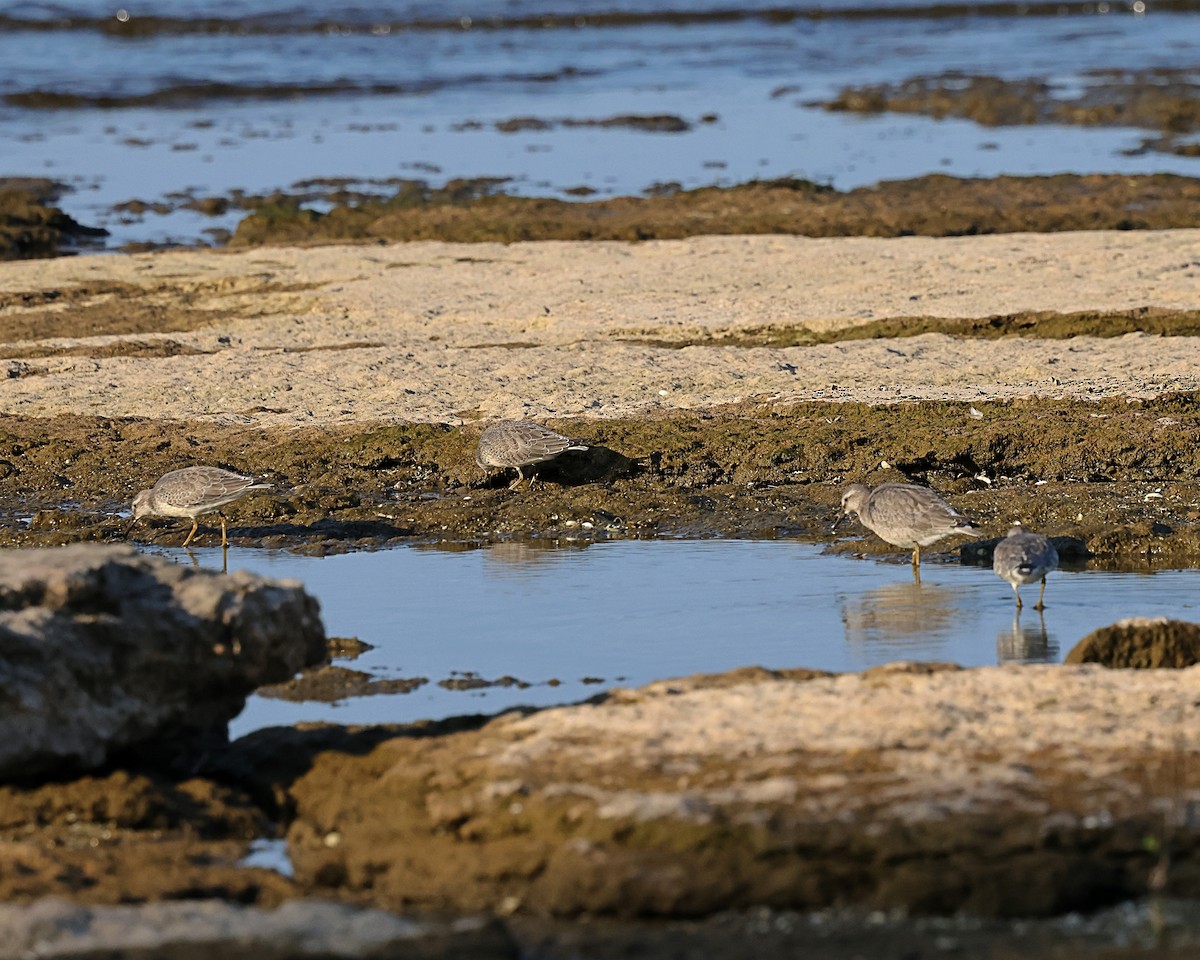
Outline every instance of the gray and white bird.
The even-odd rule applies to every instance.
[[[976,524],[953,508],[929,488],[909,484],[885,483],[871,489],[862,484],[852,484],[845,489],[841,500],[842,514],[834,524],[834,529],[847,517],[856,516],[862,524],[888,543],[898,546],[912,548],[912,565],[919,569],[920,548],[952,535],[978,536],[980,530]]]
[[[522,468],[552,460],[567,450],[576,451],[588,450],[588,446],[574,441],[540,424],[526,420],[516,421],[498,421],[485,429],[480,437],[475,454],[475,462],[487,472],[489,468],[516,468],[518,476],[508,487],[513,490],[526,478]],[[531,473],[529,480],[532,489],[533,477]]]
[[[141,517],[150,515],[192,518],[192,527],[182,546],[187,547],[198,530],[198,515],[216,511],[250,491],[271,488],[271,484],[221,468],[209,466],[193,466],[165,473],[152,488],[137,492],[132,502],[133,515],[130,527]],[[222,546],[228,546],[226,517],[220,513]]]
[[[1014,525],[1003,540],[998,543],[993,554],[993,569],[996,575],[1006,580],[1013,586],[1017,609],[1021,610],[1022,602],[1019,593],[1019,585],[1042,581],[1038,601],[1034,606],[1034,610],[1042,610],[1046,575],[1057,568],[1059,559],[1057,550],[1046,536],[1028,531],[1019,525]]]

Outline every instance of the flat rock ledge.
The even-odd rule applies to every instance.
[[[325,658],[326,644],[317,602],[296,582],[278,582],[242,572],[226,575],[196,570],[140,554],[130,547],[80,544],[58,549],[0,551],[0,780],[21,781],[95,768],[133,750],[145,753],[189,739],[224,738],[228,722],[241,710],[246,696],[259,685],[281,681]]]
[[[425,908],[546,916],[689,917],[751,906],[796,909],[848,906],[990,916],[1045,916],[1096,907],[1152,892],[1189,897],[1200,895],[1200,722],[1200,668],[1171,671],[1115,671],[1096,666],[1018,666],[976,669],[903,664],[840,676],[758,670],[661,683],[568,708],[501,716],[478,729],[438,735],[390,736],[359,752],[321,751],[289,789],[297,810],[287,838],[297,883],[314,894],[333,889],[397,911]]]

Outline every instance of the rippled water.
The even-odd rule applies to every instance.
[[[636,193],[669,180],[690,187],[796,174],[843,188],[934,172],[987,176],[1003,173],[1200,171],[1200,158],[1122,154],[1140,142],[1139,131],[1056,127],[994,128],[908,116],[862,117],[829,113],[810,105],[843,87],[957,70],[1013,78],[1041,76],[1069,88],[1087,71],[1108,68],[1193,67],[1200,62],[1200,14],[1193,3],[1150,3],[1142,16],[1125,3],[999,5],[969,2],[949,7],[899,0],[880,3],[804,2],[784,7],[699,0],[482,0],[478,2],[337,4],[324,0],[299,7],[268,0],[213,5],[188,2],[125,9],[95,3],[29,4],[0,0],[0,175],[44,175],[65,180],[81,188],[63,204],[77,218],[113,229],[113,241],[195,239],[204,228],[233,226],[241,212],[211,218],[189,211],[135,216],[112,212],[111,205],[135,198],[156,202],[178,191],[200,196],[287,189],[310,178],[347,177],[384,194],[390,178],[511,177],[513,193],[558,194],[586,184],[601,194]],[[587,127],[499,132],[494,124],[514,117],[600,119],[621,115],[674,114],[692,124],[685,134]]]
[[[424,677],[429,681],[411,693],[357,698],[333,705],[253,698],[231,731],[237,736],[263,726],[321,719],[347,723],[395,722],[577,701],[606,688],[749,665],[853,671],[901,659],[953,661],[966,666],[1015,661],[1059,661],[1087,632],[1127,616],[1163,615],[1195,620],[1200,599],[1200,570],[1166,570],[1142,574],[1060,570],[1049,577],[1044,616],[1031,609],[1037,591],[1027,588],[1025,612],[1016,618],[1011,588],[988,569],[928,562],[918,586],[907,563],[822,554],[820,546],[788,541],[623,541],[557,548],[514,542],[476,549],[409,548],[317,558],[253,550],[230,550],[228,568],[298,579],[319,599],[330,636],[356,636],[375,648],[347,665],[383,678]],[[530,686],[451,690],[437,682],[473,674],[489,680],[510,676]],[[199,565],[220,569],[220,549],[195,550]],[[184,550],[156,551],[188,563]]]

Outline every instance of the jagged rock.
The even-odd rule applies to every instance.
[[[386,912],[321,901],[295,900],[270,911],[213,901],[166,902],[133,906],[85,907],[49,898],[27,907],[0,904],[0,960],[21,960],[28,957],[79,958],[114,957],[162,960],[191,960],[202,955],[227,960],[297,960],[301,958],[444,957],[497,959],[517,956],[516,947],[497,923],[471,918],[449,921],[412,921]]]
[[[1131,618],[1097,629],[1079,641],[1066,657],[1066,663],[1097,663],[1116,668],[1184,668],[1200,663],[1200,624],[1161,618]]]
[[[130,547],[80,544],[63,549],[0,551],[0,779],[17,780],[96,767],[124,751],[153,749],[155,744],[224,735],[228,721],[241,711],[246,696],[259,685],[281,681],[327,655],[317,602],[295,582],[279,582],[242,572],[227,575],[196,570],[140,554]]]

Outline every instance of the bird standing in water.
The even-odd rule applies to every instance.
[[[912,566],[919,570],[920,549],[948,536],[957,535],[977,536],[979,527],[948,504],[931,489],[911,484],[885,483],[871,489],[862,484],[852,484],[846,488],[841,499],[842,515],[834,524],[835,529],[845,517],[856,516],[862,524],[888,543],[912,549]]]
[[[1044,608],[1045,575],[1057,568],[1059,559],[1057,550],[1046,536],[1026,530],[1018,524],[1012,527],[1005,538],[998,543],[993,554],[993,569],[996,575],[1008,581],[1014,588],[1017,611],[1023,607],[1019,592],[1019,585],[1041,581],[1039,598],[1033,609],[1040,611]]]

